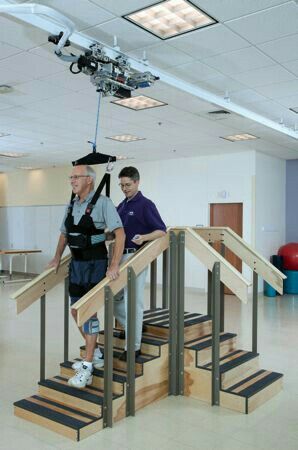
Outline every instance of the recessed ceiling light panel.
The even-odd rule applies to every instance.
[[[186,0],[165,0],[156,4],[124,16],[123,17],[153,34],[162,39],[168,39],[172,37],[180,35],[184,33],[216,23],[216,20],[209,16],[190,2]]]
[[[28,154],[22,153],[6,152],[1,152],[0,155],[0,157],[17,158],[19,158],[23,157],[28,156]]]
[[[230,142],[242,141],[258,139],[259,138],[255,136],[247,133],[243,133],[245,134],[239,134],[222,137],[220,138],[227,140],[232,141]]]
[[[167,105],[167,103],[162,102],[158,100],[142,95],[138,95],[138,96],[116,100],[111,102],[112,103],[135,110],[141,110],[163,106]]]
[[[130,142],[134,141],[145,140],[145,138],[141,138],[133,135],[127,134],[123,134],[125,135],[118,135],[110,137],[105,137],[108,139],[109,139],[121,142]]]

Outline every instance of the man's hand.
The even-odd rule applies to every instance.
[[[54,257],[49,263],[47,266],[47,269],[52,268],[54,267],[55,269],[55,273],[59,272],[58,271],[58,270],[60,263],[61,258],[57,257]]]
[[[111,264],[108,268],[106,274],[106,276],[110,278],[110,280],[116,280],[119,276],[119,265],[117,264]]]
[[[138,234],[136,235],[132,238],[132,242],[135,243],[135,244],[140,246],[141,245],[145,242],[144,237],[144,236]]]

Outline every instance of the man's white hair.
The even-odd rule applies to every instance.
[[[93,178],[93,184],[95,184],[96,178],[96,173],[92,167],[87,165],[86,168],[86,175],[87,175]]]

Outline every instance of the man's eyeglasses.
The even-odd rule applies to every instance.
[[[89,177],[89,175],[72,175],[74,176],[70,176],[68,177],[70,181],[77,180],[80,178],[85,177]]]
[[[119,183],[119,187],[120,185],[121,189],[125,188],[129,188],[134,184],[132,183],[124,183],[126,184]]]

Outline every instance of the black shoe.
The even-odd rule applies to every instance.
[[[124,340],[125,338],[125,330],[120,330],[119,333],[118,338]]]
[[[127,352],[126,350],[120,355],[119,360],[122,361],[127,362]],[[140,350],[136,350],[135,353],[135,359],[139,356],[141,355],[141,351]]]

